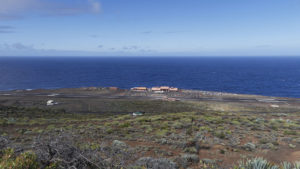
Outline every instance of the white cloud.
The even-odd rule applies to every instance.
[[[11,26],[4,25],[0,25],[0,34],[3,33],[14,33],[14,30],[15,28]]]
[[[88,0],[89,3],[93,12],[95,13],[99,13],[101,9],[101,5],[98,1],[92,0]]]
[[[11,44],[9,44],[3,43],[5,44],[0,44],[0,49],[7,51],[13,51],[28,50],[33,50],[35,49],[33,45],[25,45],[19,42]]]
[[[21,12],[30,8],[33,7],[39,3],[38,0],[0,0],[0,13],[8,14],[9,13]]]
[[[40,56],[38,57],[45,56],[149,56],[156,53],[156,51],[143,49],[135,51],[129,51],[119,50],[116,48],[108,48],[107,50],[95,51],[73,50],[48,49],[44,49],[35,47],[34,45],[30,45],[19,42],[15,43],[0,43],[0,57],[3,56]],[[99,47],[104,47],[101,45],[99,45]]]
[[[46,16],[53,15],[76,15],[80,14],[93,13],[93,14],[98,13],[101,11],[101,5],[99,1],[97,0],[76,0],[72,1],[68,0],[63,1],[43,0],[0,0],[0,20],[14,19],[21,18],[27,15],[28,13],[32,14],[43,15],[41,16],[48,15]]]

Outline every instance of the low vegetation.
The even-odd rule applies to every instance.
[[[159,103],[158,101],[147,103],[147,101],[137,102],[135,108],[133,100],[131,103],[112,105],[114,112],[102,113],[71,113],[62,109],[26,108],[18,106],[0,106],[0,168],[26,168],[30,169],[39,168],[145,168],[154,168],[158,166],[162,168],[224,168],[247,169],[257,168],[274,169],[278,168],[291,169],[299,169],[299,165],[296,161],[299,156],[300,138],[300,112],[285,113],[271,112],[267,110],[257,112],[255,107],[252,111],[243,112],[226,110],[212,110],[210,105],[196,104],[192,102]],[[146,115],[134,117],[129,113],[124,113],[125,110],[146,111]],[[293,159],[292,163],[284,162]],[[274,153],[278,156],[268,156]],[[154,103],[158,108],[152,107]],[[281,156],[281,151],[286,153]],[[122,113],[114,113],[120,110]]]
[[[255,159],[251,159],[244,161],[240,162],[240,164],[239,165],[234,167],[234,169],[300,169],[300,162],[293,163],[285,162],[282,163],[278,165],[270,162],[262,158],[253,158]]]

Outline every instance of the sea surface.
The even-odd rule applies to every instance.
[[[300,57],[200,57],[196,58],[188,57],[165,57],[161,58],[157,57],[149,57],[145,58],[137,57],[115,58],[69,57],[0,57],[0,90],[29,89],[33,89],[44,88],[48,89],[59,88],[68,88],[92,86],[116,86],[122,88],[129,88],[137,86],[144,86],[148,87],[165,85],[188,89],[225,92],[244,94],[255,94],[271,96],[294,97],[300,98]]]

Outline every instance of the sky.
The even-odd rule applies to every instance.
[[[0,0],[0,56],[300,56],[300,0]]]

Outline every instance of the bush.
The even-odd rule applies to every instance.
[[[157,130],[155,134],[157,135],[155,136],[162,137],[167,135],[169,131],[164,129],[165,130]]]
[[[183,127],[183,123],[176,121],[172,124],[172,127],[175,129],[182,129]]]
[[[292,164],[288,162],[283,162],[281,165],[283,166],[280,168],[285,169],[300,169],[300,162],[295,162],[297,163]]]
[[[172,161],[171,160],[162,158],[156,159],[149,157],[145,157],[141,158],[134,164],[132,168],[139,168],[156,169],[176,169],[178,168],[177,164]]]
[[[238,169],[279,169],[278,167],[273,165],[269,162],[266,160],[262,158],[253,158],[255,159],[251,159],[244,162],[240,162],[239,166],[234,168]]]
[[[119,125],[120,128],[127,128],[132,125],[128,122],[126,122]]]
[[[9,142],[9,140],[4,136],[0,136],[0,152],[8,146]]]
[[[2,155],[0,159],[0,168],[3,169],[38,169],[39,167],[37,160],[37,158],[35,154],[31,152],[26,152],[19,154],[21,155],[16,156],[13,149],[7,149],[2,152]]]
[[[285,130],[284,133],[284,135],[297,135],[297,132],[295,131],[289,130]]]
[[[300,162],[295,162],[297,163],[293,164],[286,162],[283,163],[279,166],[272,163],[262,158],[255,158],[246,161],[240,162],[239,165],[234,167],[234,169],[300,169]]]
[[[216,134],[214,135],[221,139],[225,139],[226,136],[224,131],[217,131],[213,134]]]
[[[197,151],[196,147],[187,147],[189,148],[185,148],[184,151],[184,152],[188,153],[197,154],[198,153],[198,149]]]

